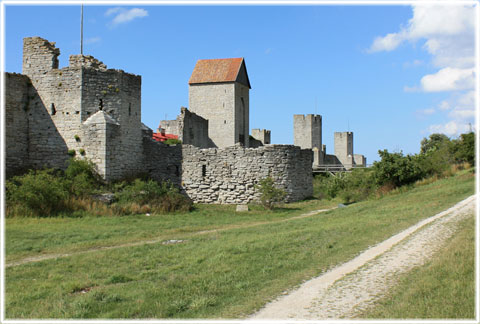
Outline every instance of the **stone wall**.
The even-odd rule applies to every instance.
[[[143,149],[143,159],[142,164],[144,172],[148,173],[154,180],[161,182],[168,181],[180,188],[181,184],[182,168],[182,145],[168,145],[154,140],[149,136],[144,136],[142,145]]]
[[[337,157],[340,162],[346,167],[351,167],[353,164],[353,132],[334,132],[334,153]]]
[[[238,145],[221,149],[217,148],[201,149],[188,145],[183,145],[182,155],[182,183],[186,193],[194,202],[206,203],[246,204],[260,198],[254,186],[261,180],[269,176],[274,179],[276,186],[283,189],[287,192],[286,202],[297,201],[309,197],[313,194],[312,177],[312,155],[311,150],[303,150],[292,145],[267,145],[255,149],[242,147]]]
[[[116,122],[110,125],[117,123],[119,127],[107,126],[111,131],[108,137],[106,152],[113,152],[106,155],[105,167],[106,171],[105,175],[107,180],[112,180],[139,173],[143,171],[142,160],[142,138],[141,107],[141,77],[118,70],[99,68],[101,69],[82,67],[82,112],[81,117],[83,122],[94,114],[100,111],[104,112]],[[87,158],[95,158],[95,151],[91,152],[85,148]],[[86,137],[86,142],[94,140],[94,138]]]
[[[170,134],[177,135],[179,139],[182,143],[191,145],[202,148],[206,148],[215,147],[215,146],[211,139],[208,137],[209,121],[198,115],[189,111],[186,107],[181,107],[181,112],[175,120],[162,120],[159,125],[164,129],[166,134]]]
[[[259,141],[264,145],[267,144],[271,144],[271,132],[270,130],[262,129],[252,129],[251,132],[252,137]]]
[[[249,135],[249,88],[239,83],[215,83],[213,84],[193,84],[189,86],[189,105],[190,111],[203,118],[208,120],[208,137],[212,142],[214,147],[225,147],[232,146],[239,142],[243,138],[244,145],[248,147]]]
[[[317,115],[310,114],[306,115],[294,115],[294,145],[299,146],[304,149],[316,147],[320,149],[322,148],[322,115]]]
[[[357,167],[358,166],[366,167],[367,162],[365,157],[362,155],[358,154],[354,154],[353,159],[354,157],[354,163]]]
[[[181,135],[183,132],[184,131],[179,128],[179,125],[178,116],[177,119],[173,120],[161,120],[159,126],[159,128],[165,129],[164,130],[166,134],[170,134],[177,135],[179,138],[180,140]]]
[[[234,83],[224,83],[222,84],[198,84],[189,86],[189,107],[190,111],[208,120],[209,124],[208,136],[212,141],[215,147],[227,147],[235,144],[234,107]]]
[[[5,146],[5,164],[7,175],[8,176],[29,167],[29,152],[28,148],[29,136],[29,125],[28,118],[30,79],[26,76],[19,74],[9,73],[5,73]]]

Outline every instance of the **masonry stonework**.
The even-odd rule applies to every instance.
[[[294,115],[294,145],[299,146],[305,149],[311,149],[315,147],[322,149],[322,115],[317,115],[309,114],[307,115]]]
[[[249,149],[249,94],[250,84],[243,59],[226,59],[212,62],[223,72],[214,82],[205,82],[206,70],[195,79],[192,74],[189,95],[191,111],[183,107],[180,115],[171,127],[175,126],[184,145],[169,146],[152,139],[153,131],[141,123],[141,77],[119,70],[107,69],[106,65],[91,56],[81,55],[71,55],[68,67],[59,69],[58,63],[59,49],[55,48],[55,44],[39,37],[24,38],[23,75],[6,73],[6,101],[6,161],[7,175],[28,167],[41,168],[46,166],[63,169],[72,154],[93,161],[103,179],[110,181],[141,173],[147,173],[157,181],[168,181],[177,186],[195,202],[244,204],[259,199],[255,186],[259,181],[269,176],[274,179],[276,187],[282,188],[287,192],[286,201],[300,200],[312,196],[312,155],[310,150],[290,145],[269,145],[269,131],[263,131],[262,147]]]
[[[286,201],[296,201],[312,196],[313,192],[311,165],[311,152],[292,145],[267,145],[257,148],[246,148],[238,145],[226,148],[219,148],[201,149],[186,145],[183,149],[182,177],[183,187],[188,196],[197,202],[208,203],[245,204],[260,198],[255,188],[259,181],[267,177],[273,177],[276,187],[286,190]]]
[[[183,144],[188,144],[203,148],[215,147],[213,143],[210,139],[208,134],[209,126],[209,121],[206,119],[190,111],[185,107],[181,107],[181,111],[175,120],[164,120],[160,121],[160,127],[164,129],[167,134],[177,135],[179,140],[181,140]]]

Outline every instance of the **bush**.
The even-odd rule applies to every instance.
[[[282,202],[286,195],[285,191],[281,189],[275,188],[273,179],[271,177],[267,177],[267,178],[260,180],[259,184],[255,186],[256,190],[260,192],[260,200],[263,206],[268,209],[272,210],[277,203]]]
[[[475,133],[472,132],[464,134],[461,134],[459,139],[454,142],[454,150],[455,158],[457,163],[461,163],[466,162],[473,166],[475,165]]]
[[[375,174],[376,182],[379,186],[390,184],[396,187],[414,183],[414,182],[423,178],[425,174],[424,169],[423,171],[417,157],[409,155],[405,156],[401,153],[390,153],[386,150],[379,150],[379,154],[382,160],[374,163],[373,168]]]
[[[86,197],[90,195],[100,188],[103,183],[103,181],[99,174],[97,173],[95,164],[88,160],[83,159],[83,160],[73,158],[68,161],[68,166],[65,171],[65,175],[66,183],[68,184],[69,192],[73,195],[77,197]]]
[[[69,194],[65,180],[57,174],[51,169],[41,170],[36,171],[32,170],[28,173],[22,176],[14,177],[6,182],[6,191],[7,217],[16,216],[39,216],[43,217],[53,215],[59,212],[67,209],[66,204]]]
[[[193,205],[191,200],[180,193],[172,184],[165,182],[161,184],[153,180],[146,180],[136,179],[130,184],[120,183],[117,188],[123,187],[121,191],[115,194],[118,201],[115,208],[123,214],[130,214],[150,212],[149,211],[163,213],[177,211],[190,211]]]
[[[344,173],[337,173],[336,175],[326,174],[322,174],[315,176],[313,183],[314,189],[314,196],[321,198],[326,198],[330,199],[334,198],[345,188]]]
[[[376,181],[375,176],[373,170],[367,169],[355,169],[350,173],[348,173],[344,176],[342,185],[344,185],[339,195],[342,199],[343,203],[349,203],[356,202],[368,199],[377,189]]]
[[[165,144],[170,145],[182,144],[182,141],[178,139],[168,139],[164,141]]]

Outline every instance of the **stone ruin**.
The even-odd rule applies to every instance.
[[[292,145],[270,145],[270,132],[266,130],[255,131],[250,145],[249,126],[249,79],[243,58],[198,61],[189,83],[189,109],[183,108],[179,117],[164,127],[175,130],[184,144],[169,146],[153,139],[153,131],[141,122],[141,77],[108,67],[91,56],[71,55],[68,67],[59,68],[58,58],[60,51],[53,43],[39,37],[24,38],[22,74],[5,73],[5,98],[6,138],[5,163],[7,176],[32,168],[50,167],[64,169],[69,158],[74,156],[94,161],[100,175],[108,182],[146,172],[155,180],[172,182],[195,202],[207,203],[246,204],[259,198],[254,186],[265,177],[272,177],[276,186],[285,190],[287,203],[312,196],[312,150]]]

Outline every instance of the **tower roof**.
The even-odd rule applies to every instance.
[[[244,58],[228,58],[226,59],[214,59],[198,60],[192,73],[189,83],[190,85],[194,84],[211,83],[238,82],[251,88],[246,69]]]

